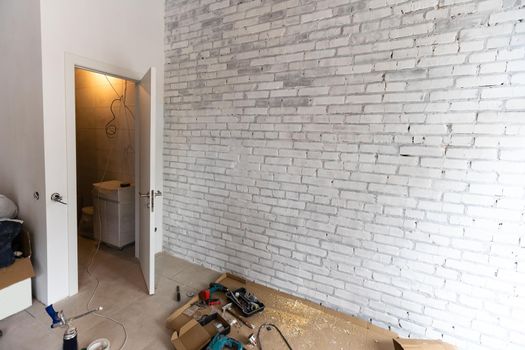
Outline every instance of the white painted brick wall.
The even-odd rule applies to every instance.
[[[441,338],[463,349],[525,349],[525,40],[524,9],[518,0],[366,0],[168,0],[166,5],[165,208],[165,251],[217,270],[227,270],[357,316],[406,336]]]

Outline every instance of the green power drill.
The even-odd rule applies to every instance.
[[[231,348],[229,349],[234,349],[234,345],[236,350],[243,350],[243,344],[238,341],[234,339],[221,334],[217,334],[211,341],[207,347],[206,350],[222,350],[226,347]]]

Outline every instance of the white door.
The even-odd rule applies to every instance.
[[[154,294],[155,290],[155,227],[154,216],[156,191],[155,190],[155,178],[154,174],[155,164],[155,117],[156,113],[155,106],[156,93],[155,89],[156,85],[156,70],[152,67],[137,85],[138,128],[139,144],[139,179],[138,190],[139,196],[138,200],[139,210],[139,231],[138,254],[141,267],[148,290],[149,294]]]

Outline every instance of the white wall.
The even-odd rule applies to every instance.
[[[0,192],[12,198],[19,205],[19,215],[25,222],[25,227],[30,231],[33,250],[33,261],[37,275],[35,280],[36,293],[46,299],[46,251],[44,167],[42,105],[42,84],[40,26],[40,6],[38,0],[17,1],[13,0],[0,0],[0,51],[1,55],[0,76],[2,80],[0,87]],[[41,200],[34,200],[33,192],[39,192]]]
[[[65,54],[69,53],[137,72],[145,72],[151,66],[157,67],[159,74],[157,103],[158,109],[158,125],[163,125],[163,96],[162,98],[164,60],[163,56],[164,2],[160,0],[151,1],[141,0],[84,1],[74,0],[41,0],[43,99],[46,188],[48,193],[59,192],[67,199],[66,144],[65,85]],[[47,298],[43,297],[49,303],[68,296],[68,260],[67,207],[53,202],[46,196],[47,205],[48,269],[49,274]],[[157,188],[162,188],[162,168],[161,149],[162,132],[159,128],[158,133]],[[162,206],[157,212],[159,248],[162,235],[161,222]]]

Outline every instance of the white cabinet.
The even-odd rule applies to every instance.
[[[115,180],[110,181],[95,183],[93,193],[94,213],[93,222],[95,237],[98,240],[100,236],[103,242],[114,247],[121,248],[135,241],[135,214],[134,205],[135,189],[133,185],[122,187],[122,182]]]

